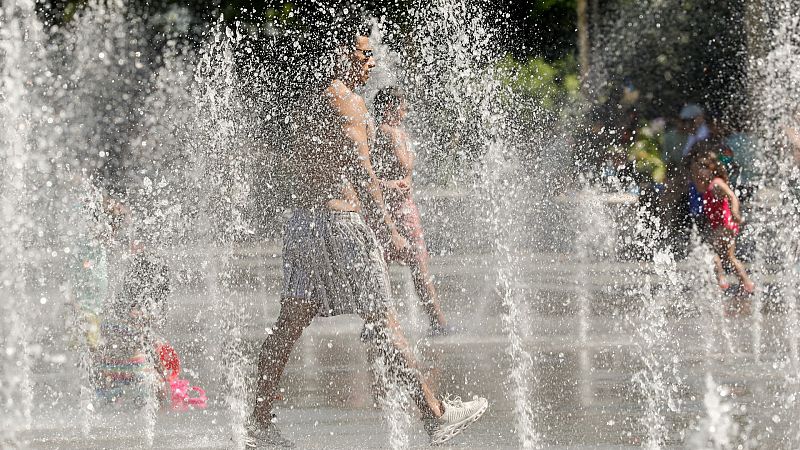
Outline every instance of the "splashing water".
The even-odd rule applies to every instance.
[[[516,281],[519,277],[514,268],[519,266],[519,261],[516,257],[510,243],[505,240],[497,239],[496,246],[500,262],[496,284],[505,310],[502,317],[504,330],[508,340],[507,352],[513,364],[508,379],[514,398],[514,409],[520,445],[524,448],[538,448],[540,438],[534,430],[534,414],[531,402],[532,393],[530,382],[536,382],[532,367],[533,359],[525,347],[523,338],[526,327],[529,322]],[[510,211],[513,207],[513,197],[497,189],[504,184],[502,165],[506,161],[497,161],[499,151],[488,161],[487,168],[489,173],[498,174],[498,178],[489,178],[487,193],[494,200],[495,211]],[[503,222],[502,216],[492,218],[492,235],[502,236],[509,231],[508,222]]]
[[[383,412],[387,415],[386,419],[389,426],[389,447],[395,450],[399,450],[409,448],[409,432],[411,428],[409,396],[407,390],[402,385],[396,374],[390,371],[385,357],[379,356],[374,359],[371,369],[375,379],[378,402]]]
[[[22,444],[17,438],[17,432],[31,427],[33,400],[31,377],[31,357],[29,347],[31,341],[34,310],[29,307],[31,300],[27,287],[28,275],[27,264],[36,261],[33,252],[28,250],[31,234],[37,227],[29,212],[37,192],[30,186],[31,179],[29,174],[39,161],[32,134],[38,117],[33,106],[38,99],[29,87],[31,78],[39,76],[38,62],[41,55],[41,30],[35,17],[34,2],[24,1],[4,2],[0,10],[0,59],[2,66],[0,73],[0,112],[1,123],[0,142],[4,150],[0,155],[0,168],[3,174],[0,202],[3,240],[0,271],[0,294],[2,298],[2,333],[0,339],[4,350],[0,356],[3,377],[0,381],[0,416],[0,445],[17,446]]]
[[[590,377],[592,370],[592,353],[590,348],[591,340],[590,336],[593,313],[592,309],[593,293],[593,287],[590,283],[594,274],[592,268],[598,258],[613,258],[614,243],[616,239],[607,205],[601,203],[602,195],[587,183],[577,195],[574,207],[579,223],[578,237],[575,241],[575,252],[577,268],[575,272],[575,279],[579,318],[578,323],[578,338],[580,347],[579,362],[580,371],[583,376],[581,383],[581,395],[585,404],[590,405],[593,398],[592,385]]]
[[[717,385],[710,373],[705,377],[706,392],[703,399],[706,415],[700,422],[698,426],[700,431],[692,438],[692,447],[698,449],[705,449],[722,450],[735,448],[736,439],[738,434],[738,425],[733,419],[731,414],[734,408],[725,398],[729,396],[729,391],[725,388]]]
[[[680,409],[680,403],[675,397],[675,392],[681,380],[677,359],[672,358],[677,354],[674,338],[670,330],[667,310],[670,291],[681,284],[673,255],[669,250],[659,250],[652,240],[656,234],[647,232],[642,224],[650,219],[649,213],[640,209],[639,220],[640,243],[646,248],[654,250],[653,261],[654,274],[645,274],[637,293],[644,302],[638,318],[634,319],[635,330],[637,335],[641,361],[644,367],[633,376],[633,380],[638,386],[643,397],[644,413],[640,421],[646,432],[643,447],[650,449],[658,449],[663,447],[669,438],[668,413],[677,413]]]
[[[733,418],[734,405],[729,399],[731,390],[714,382],[713,367],[721,352],[717,347],[719,335],[728,345],[726,349],[730,354],[734,354],[733,340],[723,319],[724,306],[713,270],[713,256],[707,247],[701,243],[697,229],[693,230],[691,243],[692,249],[688,258],[692,266],[698,268],[691,280],[698,293],[697,298],[700,303],[700,333],[704,342],[706,371],[703,403],[705,415],[698,425],[698,430],[691,440],[693,448],[727,449],[733,448],[739,437],[739,427]]]

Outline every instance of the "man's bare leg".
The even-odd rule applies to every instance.
[[[475,397],[472,401],[463,402],[459,399],[440,401],[431,386],[427,383],[418,367],[416,360],[402,333],[393,310],[390,310],[376,322],[370,322],[378,325],[375,342],[377,350],[385,358],[389,374],[395,377],[408,387],[411,395],[422,415],[423,423],[433,445],[438,445],[448,441],[461,432],[481,417],[488,407],[488,401],[484,398]]]
[[[391,373],[395,373],[409,388],[409,392],[424,418],[437,418],[443,414],[443,405],[425,379],[399,325],[394,312],[387,313],[385,318],[370,322],[379,327],[376,333],[377,337],[373,343],[376,347],[376,351],[385,358]],[[385,326],[379,325],[385,322]]]
[[[265,425],[270,424],[272,407],[278,385],[292,349],[304,330],[317,314],[320,306],[312,301],[304,299],[282,299],[280,313],[272,332],[265,340],[261,349],[258,364],[258,380],[256,394],[256,401],[253,413],[253,417],[258,424]]]

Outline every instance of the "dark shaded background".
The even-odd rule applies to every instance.
[[[216,21],[221,14],[229,21],[235,20],[256,23],[266,20],[295,24],[299,24],[298,17],[303,17],[308,21],[314,21],[313,13],[320,3],[339,9],[361,10],[369,15],[380,16],[384,15],[400,23],[406,13],[414,4],[426,6],[429,2],[398,0],[393,2],[370,0],[358,2],[336,0],[320,2],[301,0],[291,2],[271,0],[265,1],[239,0],[189,1],[155,0],[128,0],[129,6],[140,10],[143,15],[165,10],[175,5],[188,8],[198,24]],[[509,38],[497,44],[504,49],[511,52],[518,58],[526,58],[534,56],[544,56],[550,59],[558,59],[574,50],[576,37],[576,0],[543,0],[537,1],[502,0],[493,2],[475,2],[490,12],[508,13],[506,34]],[[86,2],[82,0],[45,0],[41,7],[42,15],[56,24],[66,21]],[[297,14],[290,18],[292,10]]]
[[[643,115],[653,117],[673,114],[686,102],[704,103],[714,115],[741,117],[741,94],[746,81],[746,33],[744,29],[745,0],[671,0],[658,10],[647,1],[619,0],[586,0],[587,7],[590,61],[603,63],[600,78],[594,80],[592,101],[605,101],[614,98],[626,82],[642,92],[638,107]],[[417,0],[397,0],[393,2],[366,0],[359,2],[336,0],[259,1],[247,0],[181,1],[167,0],[128,0],[128,7],[138,15],[145,16],[178,7],[185,8],[190,12],[194,32],[199,35],[222,15],[227,21],[239,21],[260,26],[271,23],[287,29],[314,26],[320,5],[339,10],[349,9],[355,17],[357,9],[367,16],[384,16],[402,25],[409,9],[430,7],[430,3]],[[498,54],[507,53],[522,63],[537,57],[552,64],[578,57],[577,0],[477,0],[471,4],[483,9],[500,24],[502,38],[497,41]],[[43,17],[56,24],[69,21],[87,0],[42,0],[40,10]],[[574,63],[560,65],[577,69]]]

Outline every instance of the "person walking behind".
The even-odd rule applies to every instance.
[[[683,149],[682,153],[684,157],[689,155],[695,145],[701,142],[707,141],[712,135],[711,130],[706,121],[704,109],[696,104],[687,104],[681,110],[679,116],[687,126],[688,133],[688,137]]]
[[[725,268],[733,270],[740,280],[740,287],[747,293],[752,293],[756,287],[749,277],[744,266],[735,256],[735,239],[739,232],[742,221],[740,210],[740,202],[729,185],[727,173],[719,161],[718,156],[714,151],[714,146],[709,144],[701,144],[693,151],[690,166],[691,176],[698,193],[703,199],[702,211],[707,220],[709,241],[715,253],[715,270],[720,288],[727,290],[730,286],[725,274]]]
[[[387,262],[394,261],[407,264],[410,268],[416,293],[429,319],[430,325],[429,336],[437,336],[446,335],[451,331],[446,322],[430,272],[429,263],[429,255],[425,241],[419,211],[413,199],[413,175],[415,156],[403,123],[408,108],[404,93],[396,87],[388,87],[380,90],[375,96],[374,107],[377,124],[375,145],[371,158],[375,172],[382,185],[387,209],[402,236],[410,242],[410,251],[399,253],[389,248],[386,254]]]
[[[290,159],[291,178],[297,184],[293,190],[294,210],[285,228],[283,253],[284,273],[280,312],[276,323],[264,342],[259,356],[255,406],[246,427],[245,445],[249,448],[290,448],[294,445],[282,436],[275,424],[272,408],[279,382],[293,347],[314,317],[357,313],[370,328],[377,330],[372,343],[378,348],[394,377],[404,382],[422,415],[423,424],[433,444],[440,444],[453,438],[483,415],[489,404],[484,397],[469,401],[440,399],[424,379],[403,336],[390,304],[387,266],[375,235],[360,213],[362,206],[371,221],[379,223],[396,251],[402,251],[409,244],[399,233],[385,208],[382,192],[369,159],[368,132],[368,112],[364,101],[353,89],[365,83],[375,65],[368,36],[353,31],[338,47],[335,70],[318,90],[310,91],[297,110]]]

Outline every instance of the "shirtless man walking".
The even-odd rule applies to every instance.
[[[272,407],[279,381],[292,349],[304,330],[316,316],[332,316],[342,314],[357,314],[376,332],[373,341],[394,373],[404,382],[418,407],[432,444],[440,444],[453,438],[480,417],[489,405],[484,397],[468,401],[439,399],[417,369],[413,354],[406,343],[389,302],[389,284],[387,267],[375,234],[365,222],[360,211],[386,231],[388,243],[397,251],[404,251],[409,244],[398,232],[385,207],[380,185],[370,164],[369,133],[369,116],[364,100],[352,90],[365,83],[375,65],[368,37],[354,33],[338,49],[340,53],[336,70],[321,92],[315,92],[307,98],[296,121],[298,136],[294,139],[290,162],[297,187],[294,191],[295,209],[285,228],[283,256],[284,276],[280,313],[275,325],[263,344],[259,359],[256,401],[253,413],[247,425],[246,447],[251,448],[292,448],[294,444],[282,437],[274,422]]]

